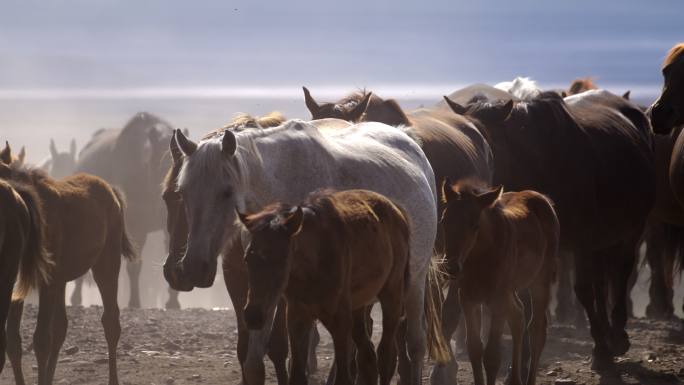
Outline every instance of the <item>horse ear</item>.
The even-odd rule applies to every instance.
[[[248,219],[247,221],[248,216],[247,214],[241,213],[237,207],[235,209],[238,217],[242,224],[246,227],[247,227],[248,223]]]
[[[320,108],[318,104],[313,98],[310,93],[307,87],[302,87],[304,94],[305,99],[305,103],[313,118],[315,119],[316,116],[318,116]]]
[[[467,112],[468,110],[469,109],[453,101],[449,98],[447,96],[443,96],[444,99],[447,104],[451,109],[454,112],[460,115],[465,115]]]
[[[503,186],[501,185],[491,190],[486,192],[485,192],[476,196],[478,202],[482,208],[486,208],[490,207],[498,200],[501,195],[503,190]]]
[[[5,143],[5,147],[0,153],[0,161],[8,165],[12,162],[11,148],[7,140]]]
[[[55,144],[54,139],[51,138],[49,148],[51,156],[54,160],[58,155],[58,151]]]
[[[290,236],[296,235],[301,230],[303,222],[303,211],[301,207],[297,206],[293,213],[292,211],[287,218],[285,218],[284,224],[287,231]]]
[[[25,160],[26,155],[26,151],[24,146],[23,145],[17,157],[18,161],[17,159],[19,165],[23,165]]]
[[[460,199],[460,193],[453,190],[452,185],[451,178],[445,177],[442,183],[441,190],[441,197],[443,203],[447,203],[451,201]]]
[[[366,111],[368,107],[372,93],[373,92],[368,92],[360,102],[350,112],[348,117],[350,121],[356,122],[360,120],[362,116]]]
[[[72,139],[70,143],[70,153],[73,159],[74,158],[75,160],[77,152],[77,148],[75,139]]]
[[[169,147],[170,152],[172,157],[173,163],[176,164],[182,160],[183,154],[177,143],[176,135],[177,131],[175,130],[174,129],[173,135],[170,142]]]
[[[561,97],[564,98],[568,96],[568,95],[567,91],[563,90],[560,93]]]
[[[197,144],[188,139],[180,130],[176,130],[176,140],[179,147],[183,154],[187,156],[191,156],[197,149]]]
[[[222,150],[223,154],[229,157],[233,156],[237,149],[237,143],[235,135],[231,131],[225,130],[224,133],[222,143]]]
[[[625,100],[630,100],[630,98],[631,90],[627,90],[622,96]]]
[[[185,128],[182,131],[183,133],[186,137],[189,136],[189,129]]]

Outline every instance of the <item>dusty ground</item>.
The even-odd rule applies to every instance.
[[[235,353],[236,335],[235,319],[232,311],[193,309],[177,311],[147,310],[122,310],[123,333],[119,349],[119,373],[122,384],[238,384],[240,373]],[[680,321],[664,322],[633,320],[628,324],[633,346],[626,357],[620,359],[614,372],[600,374],[590,370],[588,361],[592,345],[587,332],[564,326],[552,326],[539,377],[539,383],[547,384],[571,378],[577,384],[676,384],[684,381],[684,335]],[[57,369],[55,384],[103,384],[107,383],[106,345],[100,323],[101,308],[93,306],[88,308],[68,307],[70,327]],[[36,307],[27,305],[22,333],[26,350],[23,368],[29,383],[36,381],[35,360],[29,349],[36,312]],[[331,363],[332,341],[325,335],[319,348],[319,381]],[[459,354],[461,368],[460,377],[462,385],[471,383],[470,367],[464,354]],[[0,376],[0,384],[13,384],[13,375],[8,365]],[[271,372],[267,383],[276,382]]]

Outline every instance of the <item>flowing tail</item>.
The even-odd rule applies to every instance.
[[[21,259],[18,278],[12,296],[12,301],[21,301],[29,294],[32,289],[48,283],[50,279],[50,275],[54,264],[50,254],[44,249],[44,226],[40,202],[34,191],[17,186],[13,186],[24,202],[27,209],[30,221],[28,234],[25,251]]]
[[[427,291],[426,289],[425,308],[427,323],[428,350],[431,358],[439,364],[447,364],[450,360],[450,351],[449,342],[445,340],[442,329],[441,318],[441,306],[443,299],[441,288],[444,273],[440,267],[440,263],[437,259],[432,258],[428,271],[426,281]]]
[[[122,230],[121,250],[122,254],[126,260],[131,261],[137,259],[138,255],[137,249],[131,240],[130,236],[127,231],[125,221],[125,213],[126,203],[122,193],[118,188],[112,187],[119,204],[121,212]]]

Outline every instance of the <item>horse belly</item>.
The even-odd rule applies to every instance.
[[[393,257],[391,254],[392,247],[381,239],[373,239],[367,235],[372,233],[368,232],[365,237],[358,237],[355,241],[356,245],[352,251],[352,272],[350,289],[351,293],[352,306],[354,309],[374,303],[378,294],[384,286],[388,278],[393,267]]]

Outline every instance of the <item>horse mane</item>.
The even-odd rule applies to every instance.
[[[502,82],[495,85],[495,88],[505,91],[517,98],[523,100],[528,100],[536,97],[542,92],[535,81],[528,77],[517,77],[509,82]]]
[[[672,64],[681,58],[684,57],[684,43],[679,43],[670,49],[663,63],[662,67],[663,69],[668,66]]]
[[[567,91],[568,95],[573,95],[581,93],[589,90],[598,89],[598,86],[596,85],[591,77],[586,77],[584,78],[578,78],[572,81],[570,86]]]
[[[49,254],[44,247],[44,221],[42,203],[35,188],[32,184],[11,180],[6,181],[20,196],[27,208],[30,220],[28,236],[26,242],[26,248],[20,262],[18,280],[12,295],[12,300],[22,300],[29,294],[32,289],[45,284],[49,281],[54,262]]]

